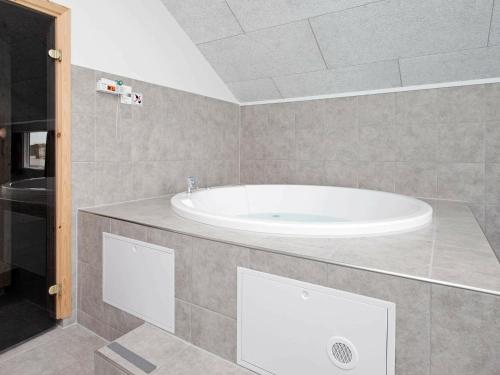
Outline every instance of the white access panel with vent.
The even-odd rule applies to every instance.
[[[238,343],[237,360],[239,364],[260,374],[269,375],[302,375],[306,374],[323,375],[395,375],[395,307],[393,303],[354,294],[278,276],[238,267]]]
[[[152,324],[174,333],[175,323],[175,277],[174,250],[112,234],[103,233],[103,300],[107,303],[138,317]]]

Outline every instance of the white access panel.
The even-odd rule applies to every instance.
[[[175,326],[175,277],[174,250],[108,233],[103,233],[103,301],[168,331],[174,332]]]
[[[238,348],[237,359],[239,364],[260,374],[271,375],[334,375],[338,374],[355,375],[395,375],[395,305],[392,303],[243,268],[238,268]]]

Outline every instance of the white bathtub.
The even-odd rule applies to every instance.
[[[432,221],[432,207],[425,202],[403,195],[359,189],[322,186],[280,185],[241,185],[198,190],[192,193],[179,193],[171,199],[172,207],[177,214],[185,218],[211,225],[235,229],[257,232],[298,236],[345,237],[379,235],[413,230],[423,227]]]

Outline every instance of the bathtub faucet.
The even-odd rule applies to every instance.
[[[187,184],[188,188],[187,190],[188,194],[197,189],[198,189],[198,187],[197,178],[193,176],[189,176],[188,178],[187,176]]]

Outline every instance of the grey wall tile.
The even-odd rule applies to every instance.
[[[95,147],[95,118],[93,110],[86,112],[74,112],[72,115],[72,140],[71,144],[72,148],[72,162],[90,161],[94,161]]]
[[[297,128],[295,134],[295,144],[296,158],[299,160],[322,160],[324,157],[326,144],[325,139],[325,127],[314,126],[311,129]]]
[[[284,183],[291,183],[294,176],[295,163],[293,161],[285,160],[242,160],[240,170],[241,175],[240,180],[242,184],[254,184],[277,183],[275,184]]]
[[[132,81],[133,88],[144,95],[144,98],[149,98],[144,100],[142,106],[135,106],[121,105],[119,108],[121,114],[122,109],[130,109],[132,118],[137,122],[164,122],[166,118],[166,113],[164,105],[164,92],[169,90],[169,88],[146,82],[137,80]],[[200,100],[201,96],[188,93],[184,93],[193,97],[193,101]]]
[[[397,122],[401,124],[414,123],[412,124],[435,123],[439,113],[439,104],[438,99],[440,95],[439,90],[434,89],[432,90],[419,90],[402,92],[396,93],[396,103],[397,107],[396,112]]]
[[[486,122],[485,127],[485,158],[487,163],[500,163],[500,121],[496,121],[494,122]]]
[[[487,163],[485,168],[486,178],[486,202],[491,205],[500,204],[500,164],[494,163]]]
[[[120,124],[114,116],[97,116],[95,124],[96,124],[95,137],[95,161],[127,161],[131,160],[132,145],[121,130]]]
[[[130,161],[158,161],[167,159],[167,146],[165,140],[167,137],[167,127],[164,123],[158,122],[142,121],[139,129],[135,120],[118,121],[114,126],[112,121],[106,128],[96,132],[102,134],[105,139],[97,143],[102,145],[96,147],[96,159],[108,161]]]
[[[242,33],[242,30],[237,20],[233,15],[225,0],[220,0],[215,1],[211,0],[193,0],[185,1],[161,0],[176,19],[195,44],[223,38],[235,35]]]
[[[492,78],[500,76],[500,68],[497,63],[500,58],[500,47],[489,47],[448,53],[400,59],[401,73],[403,85],[407,86],[432,83],[462,81],[476,79]]]
[[[472,212],[475,218],[479,225],[482,229],[484,232],[485,224],[485,208],[484,204],[480,203],[469,203],[468,205]]]
[[[500,329],[500,323],[498,319],[498,312],[500,308],[500,300],[497,296],[438,285],[433,285],[432,289],[431,368],[431,374],[451,373],[456,374],[494,374],[500,367],[500,358],[497,354],[500,343],[500,338],[497,333]]]
[[[498,259],[500,259],[500,205],[487,205],[485,210],[486,216],[486,227],[485,232],[489,241],[495,252]]]
[[[102,319],[103,323],[112,329],[116,329],[120,332],[125,333],[129,332],[144,324],[144,320],[137,317],[108,304],[101,301],[103,309],[103,316],[94,316],[99,319]]]
[[[442,162],[460,162],[479,163],[484,162],[484,125],[480,122],[454,122],[439,125],[439,139],[438,160]]]
[[[95,191],[99,192],[95,200],[95,204],[106,204],[123,201],[134,199],[133,192],[133,182],[134,176],[130,173],[132,169],[132,164],[117,161],[113,162],[105,162],[96,163],[95,176]]]
[[[288,159],[294,157],[295,149],[295,114],[289,105],[274,104],[272,105],[242,107],[241,144],[241,155],[242,159]]]
[[[444,246],[438,245],[434,247],[433,257],[433,261],[431,277],[437,280],[451,282],[455,284],[461,284],[466,285],[474,279],[474,285],[489,290],[498,290],[500,283],[495,276],[500,272],[500,265],[497,260],[495,255],[490,251]]]
[[[435,197],[437,193],[437,184],[438,180],[436,164],[431,162],[414,162],[412,163],[398,163],[396,168],[395,187],[395,192],[407,195],[421,197]]]
[[[490,248],[485,244],[485,246],[481,248],[477,248],[477,241],[481,241],[484,243],[484,238],[485,239],[483,231],[477,223],[465,222],[459,222],[455,220],[453,215],[450,219],[441,219],[437,224],[437,228],[435,240],[436,245],[443,246],[448,246],[462,248],[474,248],[477,250],[484,250],[488,253]]]
[[[141,241],[147,241],[147,232],[148,228],[144,226],[124,221],[111,219],[110,222],[110,233]]]
[[[358,97],[348,97],[342,98],[328,99],[324,100],[325,120],[326,127],[349,126],[355,127],[358,124],[359,114],[357,106],[359,101]]]
[[[327,281],[327,267],[326,263],[319,262],[278,254],[255,250],[250,250],[250,260],[249,264],[250,268],[259,271],[273,274],[320,285],[326,285]]]
[[[392,93],[387,94],[371,95],[360,96],[358,99],[358,114],[360,127],[367,126],[389,126],[395,124],[396,104],[396,94]]]
[[[206,110],[202,107],[197,111],[201,112],[206,111],[206,115],[200,114],[201,122],[205,122],[208,142],[206,154],[202,154],[202,159],[207,159],[228,160],[237,161],[239,154],[239,144],[238,140],[240,127],[240,108],[234,104],[208,98],[205,98],[206,102]]]
[[[174,357],[190,346],[187,343],[174,336],[167,333],[163,330],[148,323],[142,325],[132,332],[119,338],[116,342],[141,357],[150,362],[158,367],[155,373],[160,373],[162,368],[169,358]],[[138,374],[145,371],[138,371],[137,367],[126,360],[107,347],[99,349],[98,355],[103,355],[108,357],[118,364],[129,373]]]
[[[72,79],[72,113],[82,113],[93,114],[95,111],[95,86],[96,88],[95,72],[92,70],[72,65],[71,71]]]
[[[324,170],[325,175],[324,180],[325,184],[327,185],[343,187],[358,187],[358,175],[359,163],[354,161],[355,162],[346,161],[348,162],[338,161],[325,161]]]
[[[400,160],[408,162],[420,162],[424,161],[429,162],[437,161],[439,137],[439,127],[437,124],[417,123],[405,123],[398,126],[399,139]]]
[[[250,80],[286,74],[291,74],[317,70],[326,68],[310,27],[306,20],[294,23],[275,27],[271,29],[262,30],[198,45],[201,51],[224,81],[229,82]]]
[[[359,160],[368,162],[369,161],[389,162],[399,160],[400,151],[399,147],[398,130],[397,126],[382,126],[376,125],[374,126],[364,126],[359,128]]]
[[[206,170],[206,182],[208,187],[217,186],[230,185],[234,185],[239,183],[239,165],[237,161],[229,160],[216,160],[212,161],[209,161]]]
[[[292,183],[296,184],[309,185],[325,185],[325,176],[324,161],[310,160],[297,160],[295,165],[294,174],[292,179]]]
[[[500,120],[500,84],[488,84],[490,85],[485,85],[484,89],[485,103],[485,110],[484,119],[487,121],[493,121]]]
[[[243,160],[248,159],[264,159],[266,155],[266,148],[269,148],[267,140],[263,135],[268,127],[269,123],[268,106],[262,105],[246,106],[241,108],[240,154]]]
[[[500,102],[500,84],[490,84],[401,92],[394,94],[384,94],[298,102],[282,104],[286,109],[285,113],[295,112],[295,133],[296,155],[288,155],[284,152],[273,156],[280,160],[261,161],[256,159],[265,158],[266,148],[281,144],[268,135],[259,138],[268,123],[270,105],[258,105],[242,108],[241,165],[241,182],[246,183],[309,183],[356,187],[397,192],[417,196],[465,201],[473,208],[479,222],[486,226],[484,208],[486,185],[491,192],[487,197],[496,203],[496,150]]]
[[[101,267],[102,263],[102,232],[110,232],[110,220],[107,218],[83,212],[78,212],[78,260],[85,262],[96,267]]]
[[[360,152],[359,147],[359,129],[356,122],[349,124],[344,124],[340,122],[331,122],[327,120],[325,128],[324,143],[325,150],[324,155],[325,160],[349,161],[358,160]]]
[[[324,156],[325,160],[350,161],[359,159],[359,137],[357,105],[357,98],[346,98],[340,99],[327,100],[325,104],[325,145]]]
[[[234,362],[236,359],[236,320],[214,312],[193,305],[191,308],[191,336],[193,344],[211,352],[221,357]]]
[[[235,375],[252,375],[255,373],[228,361],[222,359],[194,346],[190,346],[165,364],[163,368],[168,368],[168,373],[173,375],[188,374],[202,374]]]
[[[358,184],[359,188],[394,192],[395,190],[396,163],[390,162],[364,162],[359,164],[358,175]]]
[[[463,86],[438,89],[438,95],[437,100],[438,110],[437,114],[440,122],[479,122],[483,119],[483,115],[485,103],[484,98],[484,85],[472,85],[470,86]]]
[[[319,100],[298,102],[294,105],[295,113],[295,158],[298,160],[323,160],[325,151],[325,101]]]
[[[95,375],[127,375],[127,373],[121,370],[109,361],[105,359],[101,356],[96,354],[94,358],[94,367]]]
[[[483,164],[477,163],[448,163],[438,165],[438,197],[442,199],[446,199],[480,203],[484,201],[485,181]]]
[[[95,201],[95,188],[94,184],[95,178],[95,164],[90,162],[79,162],[75,163],[72,163],[72,204],[74,212],[78,208],[93,206]]]
[[[78,309],[86,313],[90,316],[103,322],[104,312],[104,304],[102,298],[102,267],[94,267],[85,262],[81,261],[78,264]]]
[[[177,299],[175,301],[175,334],[179,337],[187,341],[191,341],[191,305],[183,300]]]
[[[197,240],[187,236],[167,231],[152,228],[148,228],[147,237],[148,242],[169,248],[174,250],[175,254],[175,291],[176,297],[186,301],[192,301],[192,264],[193,248]]]
[[[429,375],[430,357],[430,349],[429,345],[430,335],[430,284],[397,277],[343,267],[328,265],[328,286],[337,289],[394,302],[396,306],[396,374],[422,374]]]
[[[263,78],[261,79],[246,81],[232,82],[228,83],[228,87],[240,102],[248,102],[264,100],[278,99],[282,98],[282,96],[273,80],[269,78]]]
[[[306,73],[302,73],[287,75],[280,75],[273,77],[280,92],[284,98],[312,96],[317,95],[325,95],[337,93],[363,91],[384,88],[397,87],[401,85],[399,70],[399,66],[397,60],[391,60],[359,65],[325,70],[319,70]]]
[[[211,241],[198,239],[194,244],[192,260],[192,302],[198,305],[233,318],[237,317],[236,316],[237,277],[236,270],[237,266],[247,267],[249,259],[249,249]]]

